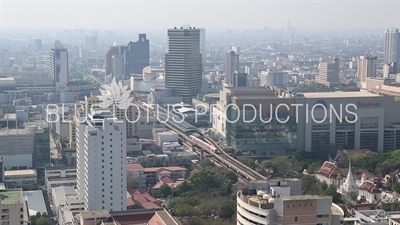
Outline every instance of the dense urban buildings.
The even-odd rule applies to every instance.
[[[165,84],[166,88],[173,89],[174,95],[183,97],[183,101],[186,102],[191,103],[193,97],[197,96],[200,92],[202,84],[202,56],[200,52],[200,30],[193,27],[187,28],[175,28],[173,29],[168,29],[168,52],[165,56]]]

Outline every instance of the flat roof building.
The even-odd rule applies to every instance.
[[[28,212],[27,208],[27,204],[23,197],[22,189],[2,189],[0,192],[0,216],[2,224],[18,225],[20,224],[25,225],[29,225],[30,221]]]

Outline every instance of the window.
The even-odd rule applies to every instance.
[[[294,221],[297,222],[298,221],[298,217],[296,217],[298,216],[294,217]]]
[[[2,209],[1,212],[4,213],[9,213],[9,209]]]
[[[328,218],[329,216],[329,214],[320,214],[315,217],[319,218]]]

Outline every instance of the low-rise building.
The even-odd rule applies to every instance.
[[[176,180],[181,179],[185,179],[187,176],[187,169],[183,167],[158,167],[144,168],[139,164],[127,164],[127,172],[136,180],[140,180],[144,178],[146,183],[152,184],[157,183],[159,179],[165,176],[171,177],[172,179]]]
[[[362,198],[360,197],[364,196],[366,201],[370,203],[375,203],[380,201],[381,199],[381,193],[382,193],[377,186],[377,185],[372,182],[368,180],[366,181],[364,181],[359,188],[359,196],[357,197]]]
[[[62,186],[67,186],[76,187],[77,184],[76,181],[77,172],[76,174],[76,168],[60,167],[47,167],[45,170],[45,183],[47,190],[50,195],[52,188]]]
[[[305,224],[325,224],[338,225],[343,223],[344,217],[344,211],[337,205],[332,202],[332,196],[318,196],[308,195],[288,196],[276,197],[265,191],[259,190],[242,190],[237,193],[237,224],[242,225],[263,224],[261,225],[284,224],[294,224],[298,225]]]
[[[324,182],[328,185],[332,185],[336,187],[336,188],[340,188],[343,184],[345,182],[345,178],[347,177],[346,173],[339,168],[335,163],[327,161],[325,161],[321,167],[316,173],[316,177],[320,182]]]
[[[36,170],[32,169],[28,169],[30,170],[12,170],[4,171],[4,180],[7,186],[10,187],[27,187],[33,184],[37,184],[37,175]]]

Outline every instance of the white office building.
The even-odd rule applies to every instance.
[[[77,181],[78,197],[85,200],[85,211],[104,209],[114,211],[126,210],[126,123],[122,120],[115,118],[109,110],[100,110],[94,112],[88,116],[85,123],[79,123],[76,128],[77,166]],[[84,121],[85,118],[80,118],[79,121]]]

